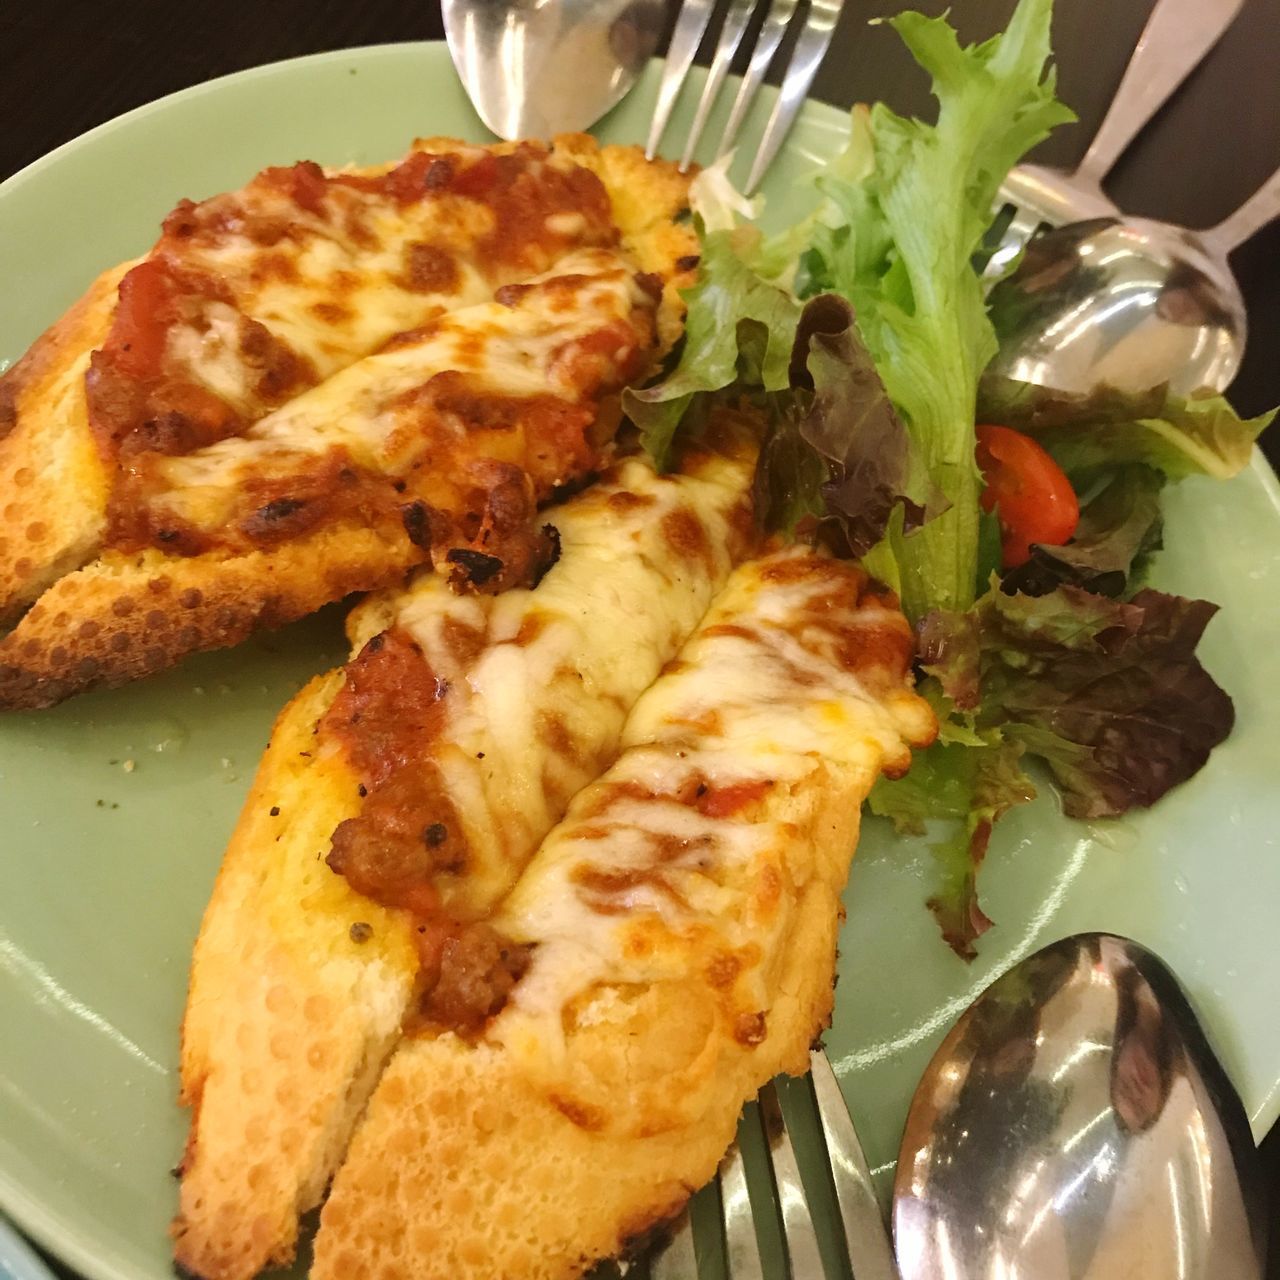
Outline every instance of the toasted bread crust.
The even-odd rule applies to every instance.
[[[343,1151],[342,1142],[395,1043],[384,1034],[409,1008],[418,965],[405,978],[372,946],[348,948],[341,941],[352,922],[369,922],[377,937],[413,941],[409,914],[379,909],[324,863],[334,830],[376,801],[377,783],[356,773],[343,731],[328,722],[313,735],[344,681],[337,671],[305,689],[280,718],[204,918],[193,965],[182,1062],[183,1099],[195,1109],[175,1232],[179,1263],[209,1280],[239,1280],[292,1255],[299,1213],[315,1206]],[[456,597],[437,576],[425,576],[363,613],[379,631],[398,625],[417,637],[428,669],[444,682],[438,697],[443,720],[425,739],[449,765],[449,796],[467,804],[467,905],[483,914],[504,894],[577,790],[615,756],[626,709],[676,651],[749,541],[740,526],[755,453],[744,440],[731,456],[702,456],[693,475],[659,477],[643,462],[628,460],[558,512],[562,555],[536,588],[488,597]],[[681,528],[699,527],[707,554],[694,565],[663,551],[671,516]],[[618,625],[637,601],[660,600],[630,631]],[[592,623],[607,620],[609,641],[582,652]],[[307,1005],[326,1010],[327,1029],[307,1025]],[[513,698],[529,704],[527,723],[512,707]],[[354,976],[362,963],[374,970],[367,980]]]
[[[91,687],[119,685],[166,668],[188,654],[237,644],[258,628],[281,626],[349,594],[388,585],[423,558],[423,552],[410,542],[399,522],[375,529],[347,523],[322,530],[269,551],[229,557],[214,553],[182,559],[152,550],[133,555],[112,551],[57,581],[0,642],[0,708],[25,709],[44,707]]]
[[[321,859],[335,825],[358,810],[357,780],[339,754],[312,754],[314,726],[341,685],[341,671],[311,681],[281,714],[218,876],[194,954],[189,999],[182,1030],[182,1100],[193,1112],[174,1233],[176,1261],[190,1272],[216,1280],[242,1280],[269,1265],[292,1259],[300,1212],[316,1202],[393,1042],[414,980],[416,961],[408,920],[355,894]]]
[[[105,339],[113,314],[119,281],[133,263],[126,263],[101,274],[83,295],[0,380],[0,537],[0,627],[8,624],[53,581],[94,555],[105,525],[109,475],[88,423],[83,381],[90,352]]]
[[[882,768],[904,769],[911,746],[932,741],[937,720],[910,686],[911,631],[892,598],[877,592],[857,567],[795,548],[740,567],[678,658],[631,710],[616,765],[580,793],[490,923],[532,955],[503,1008],[472,1043],[441,1030],[402,1041],[369,1103],[321,1216],[312,1274],[315,1280],[343,1280],[361,1273],[387,1280],[571,1280],[674,1212],[713,1173],[732,1137],[739,1110],[775,1073],[804,1073],[810,1046],[830,1017],[841,894],[857,838],[861,804]]]

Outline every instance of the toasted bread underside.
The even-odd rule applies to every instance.
[[[180,655],[238,644],[258,628],[284,625],[347,595],[388,585],[421,559],[421,551],[410,542],[401,523],[388,521],[378,528],[344,521],[273,549],[238,555],[168,556],[152,548],[136,554],[109,552],[55,582],[0,643],[0,706],[16,709],[48,706],[88,687],[120,685],[169,667]]]
[[[415,1035],[398,1047],[361,1120],[321,1216],[312,1275],[318,1280],[570,1280],[674,1213],[712,1174],[730,1141],[741,1106],[774,1074],[807,1070],[807,1050],[830,1016],[840,896],[857,837],[861,803],[881,770],[904,771],[911,746],[926,744],[937,730],[931,711],[910,689],[911,634],[894,601],[874,593],[859,569],[795,550],[742,566],[670,669],[632,709],[618,763],[579,795],[493,918],[494,927],[533,953],[506,1006],[472,1043],[451,1032]]]
[[[342,671],[310,684],[281,716],[219,876],[196,946],[183,1040],[183,1100],[194,1108],[174,1236],[178,1263],[208,1280],[241,1280],[292,1256],[300,1214],[317,1204],[414,994],[413,935],[407,912],[386,912],[356,892],[324,862],[336,826],[361,812],[360,778],[328,727],[313,733],[343,683]],[[469,836],[468,877],[475,910],[503,895],[576,791],[613,760],[626,711],[689,634],[748,542],[742,530],[754,454],[745,446],[731,457],[704,453],[685,475],[658,477],[644,461],[626,460],[555,513],[562,554],[535,589],[458,598],[433,574],[365,606],[357,650],[376,632],[396,628],[416,638],[431,669],[446,678],[439,743]],[[481,640],[459,660],[448,649],[454,634]],[[350,941],[352,923],[371,924],[372,939],[362,945]]]
[[[45,707],[88,687],[118,685],[173,664],[189,652],[235,644],[257,627],[281,625],[345,594],[386,585],[424,557],[399,530],[336,525],[321,535],[258,554],[230,554],[217,550],[186,557],[155,549],[134,555],[102,548],[112,478],[88,427],[84,377],[92,350],[103,342],[113,314],[118,285],[132,262],[105,273],[7,376],[9,409],[0,395],[0,434],[11,419],[12,427],[0,442],[0,627],[17,625],[0,639],[0,709]],[[690,279],[689,255],[697,250],[692,230],[674,220],[687,206],[688,180],[668,164],[646,162],[636,148],[604,147],[581,135],[570,135],[556,144],[600,177],[610,194],[625,256],[641,271],[661,276],[665,291],[656,318],[663,349],[677,337],[684,309],[677,290]],[[170,588],[199,595],[208,605],[179,606]]]

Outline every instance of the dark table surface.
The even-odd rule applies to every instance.
[[[0,3],[0,180],[52,148],[123,111],[212,77],[307,53],[368,44],[440,38],[442,25],[435,0],[228,0],[175,4],[170,0],[52,0],[45,4]],[[1247,0],[1235,25],[1118,165],[1109,190],[1120,205],[1134,213],[1170,219],[1194,228],[1209,226],[1228,214],[1280,164],[1280,0]],[[1060,93],[1080,117],[1044,144],[1036,158],[1068,167],[1081,157],[1110,100],[1153,0],[1058,0],[1055,33]],[[901,111],[928,112],[927,85],[886,28],[867,27],[867,19],[905,7],[892,0],[847,0],[835,41],[815,84],[815,96],[840,105],[882,99]],[[1244,366],[1230,394],[1241,412],[1256,413],[1280,400],[1280,221],[1262,232],[1232,258],[1249,308],[1251,334]],[[1005,23],[1015,0],[955,0],[953,18],[967,38],[981,38]],[[1263,1145],[1272,1187],[1272,1221],[1280,1225],[1280,1126]],[[1279,426],[1266,446],[1273,464],[1280,461]],[[1280,1244],[1276,1240],[1268,1276],[1280,1280]],[[917,0],[917,7],[935,13],[944,7],[935,0]]]

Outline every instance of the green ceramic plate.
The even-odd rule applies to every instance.
[[[43,1244],[86,1274],[106,1280],[171,1280],[166,1233],[185,1124],[175,1105],[177,1038],[189,953],[217,865],[274,715],[303,679],[342,657],[339,620],[333,613],[126,689],[87,696],[45,714],[0,719],[0,1206]],[[1172,495],[1158,586],[1212,597],[1224,607],[1204,643],[1205,660],[1236,699],[1240,724],[1201,775],[1140,818],[1100,830],[1065,821],[1049,798],[1007,819],[987,863],[985,905],[997,923],[971,967],[945,950],[925,909],[928,857],[873,825],[866,834],[849,890],[837,1015],[828,1043],[874,1168],[888,1174],[913,1084],[944,1029],[992,975],[1041,942],[1080,929],[1120,930],[1162,953],[1185,981],[1261,1135],[1280,1111],[1279,951],[1274,942],[1280,908],[1280,734],[1272,717],[1280,689],[1280,491],[1262,460],[1229,485],[1187,483]],[[102,267],[145,249],[174,201],[237,186],[260,166],[306,157],[334,164],[396,157],[416,132],[483,136],[441,45],[401,45],[325,55],[216,81],[130,114],[55,152],[0,187],[0,363],[14,359]],[[796,180],[841,141],[841,113],[811,104],[767,183],[772,221],[785,219]],[[606,139],[637,141],[646,131],[657,80],[652,75],[598,130]]]

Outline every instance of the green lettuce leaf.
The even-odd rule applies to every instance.
[[[978,474],[973,457],[977,379],[997,347],[972,260],[987,227],[998,186],[1007,170],[1055,125],[1073,117],[1054,97],[1054,74],[1044,71],[1049,52],[1050,0],[1021,0],[1005,33],[973,47],[963,48],[945,20],[907,12],[889,20],[932,79],[939,112],[936,125],[903,118],[879,103],[855,122],[851,147],[840,172],[828,172],[819,184],[826,200],[803,256],[798,281],[806,290],[835,289],[853,302],[863,337],[916,448],[917,466],[944,494],[949,508],[897,548],[904,605],[916,619],[935,607],[965,609],[974,599],[979,539]],[[910,488],[919,493],[924,481],[917,475]]]
[[[1194,655],[1214,605],[1144,589],[1126,603],[1065,585],[1039,596],[1008,592],[995,582],[969,612],[936,611],[920,623],[918,653],[924,679],[919,687],[940,716],[939,742],[916,757],[905,779],[877,783],[870,800],[873,811],[892,818],[901,831],[941,833],[933,847],[940,869],[939,887],[930,901],[947,941],[966,959],[988,921],[977,898],[977,876],[993,825],[1012,806],[1035,796],[1021,765],[1022,755],[1041,758],[1061,789],[1064,811],[1076,818],[1110,817],[1151,804],[1198,771],[1233,726],[1233,705]]]
[[[948,700],[949,708],[964,713],[976,712],[981,698],[981,670],[980,617],[977,612],[934,611],[922,619],[917,629],[917,661],[924,674],[936,681],[943,696]]]
[[[1187,397],[1174,396],[1164,385],[1135,395],[1104,388],[1086,395],[1070,394],[990,375],[981,381],[979,419],[1010,426],[1036,437],[1078,486],[1118,466],[1142,463],[1174,481],[1197,473],[1224,480],[1240,472],[1249,463],[1255,440],[1274,418],[1277,410],[1242,420],[1223,396],[1206,392]]]
[[[703,234],[698,277],[685,296],[688,308],[684,339],[674,368],[654,386],[623,392],[623,409],[639,429],[643,446],[661,469],[667,467],[675,434],[698,393],[718,393],[734,386],[771,391],[788,387],[788,366],[801,306],[789,293],[763,280],[740,258],[734,248],[733,233],[724,230]]]
[[[989,734],[979,745],[938,743],[915,755],[910,772],[899,780],[881,779],[873,789],[868,802],[872,812],[891,819],[900,833],[933,836],[930,845],[937,869],[936,886],[928,901],[945,940],[964,960],[976,956],[975,943],[992,923],[978,902],[977,880],[995,822],[1013,806],[1034,799],[1036,790],[1021,768],[1022,743],[1003,739],[998,732]]]

